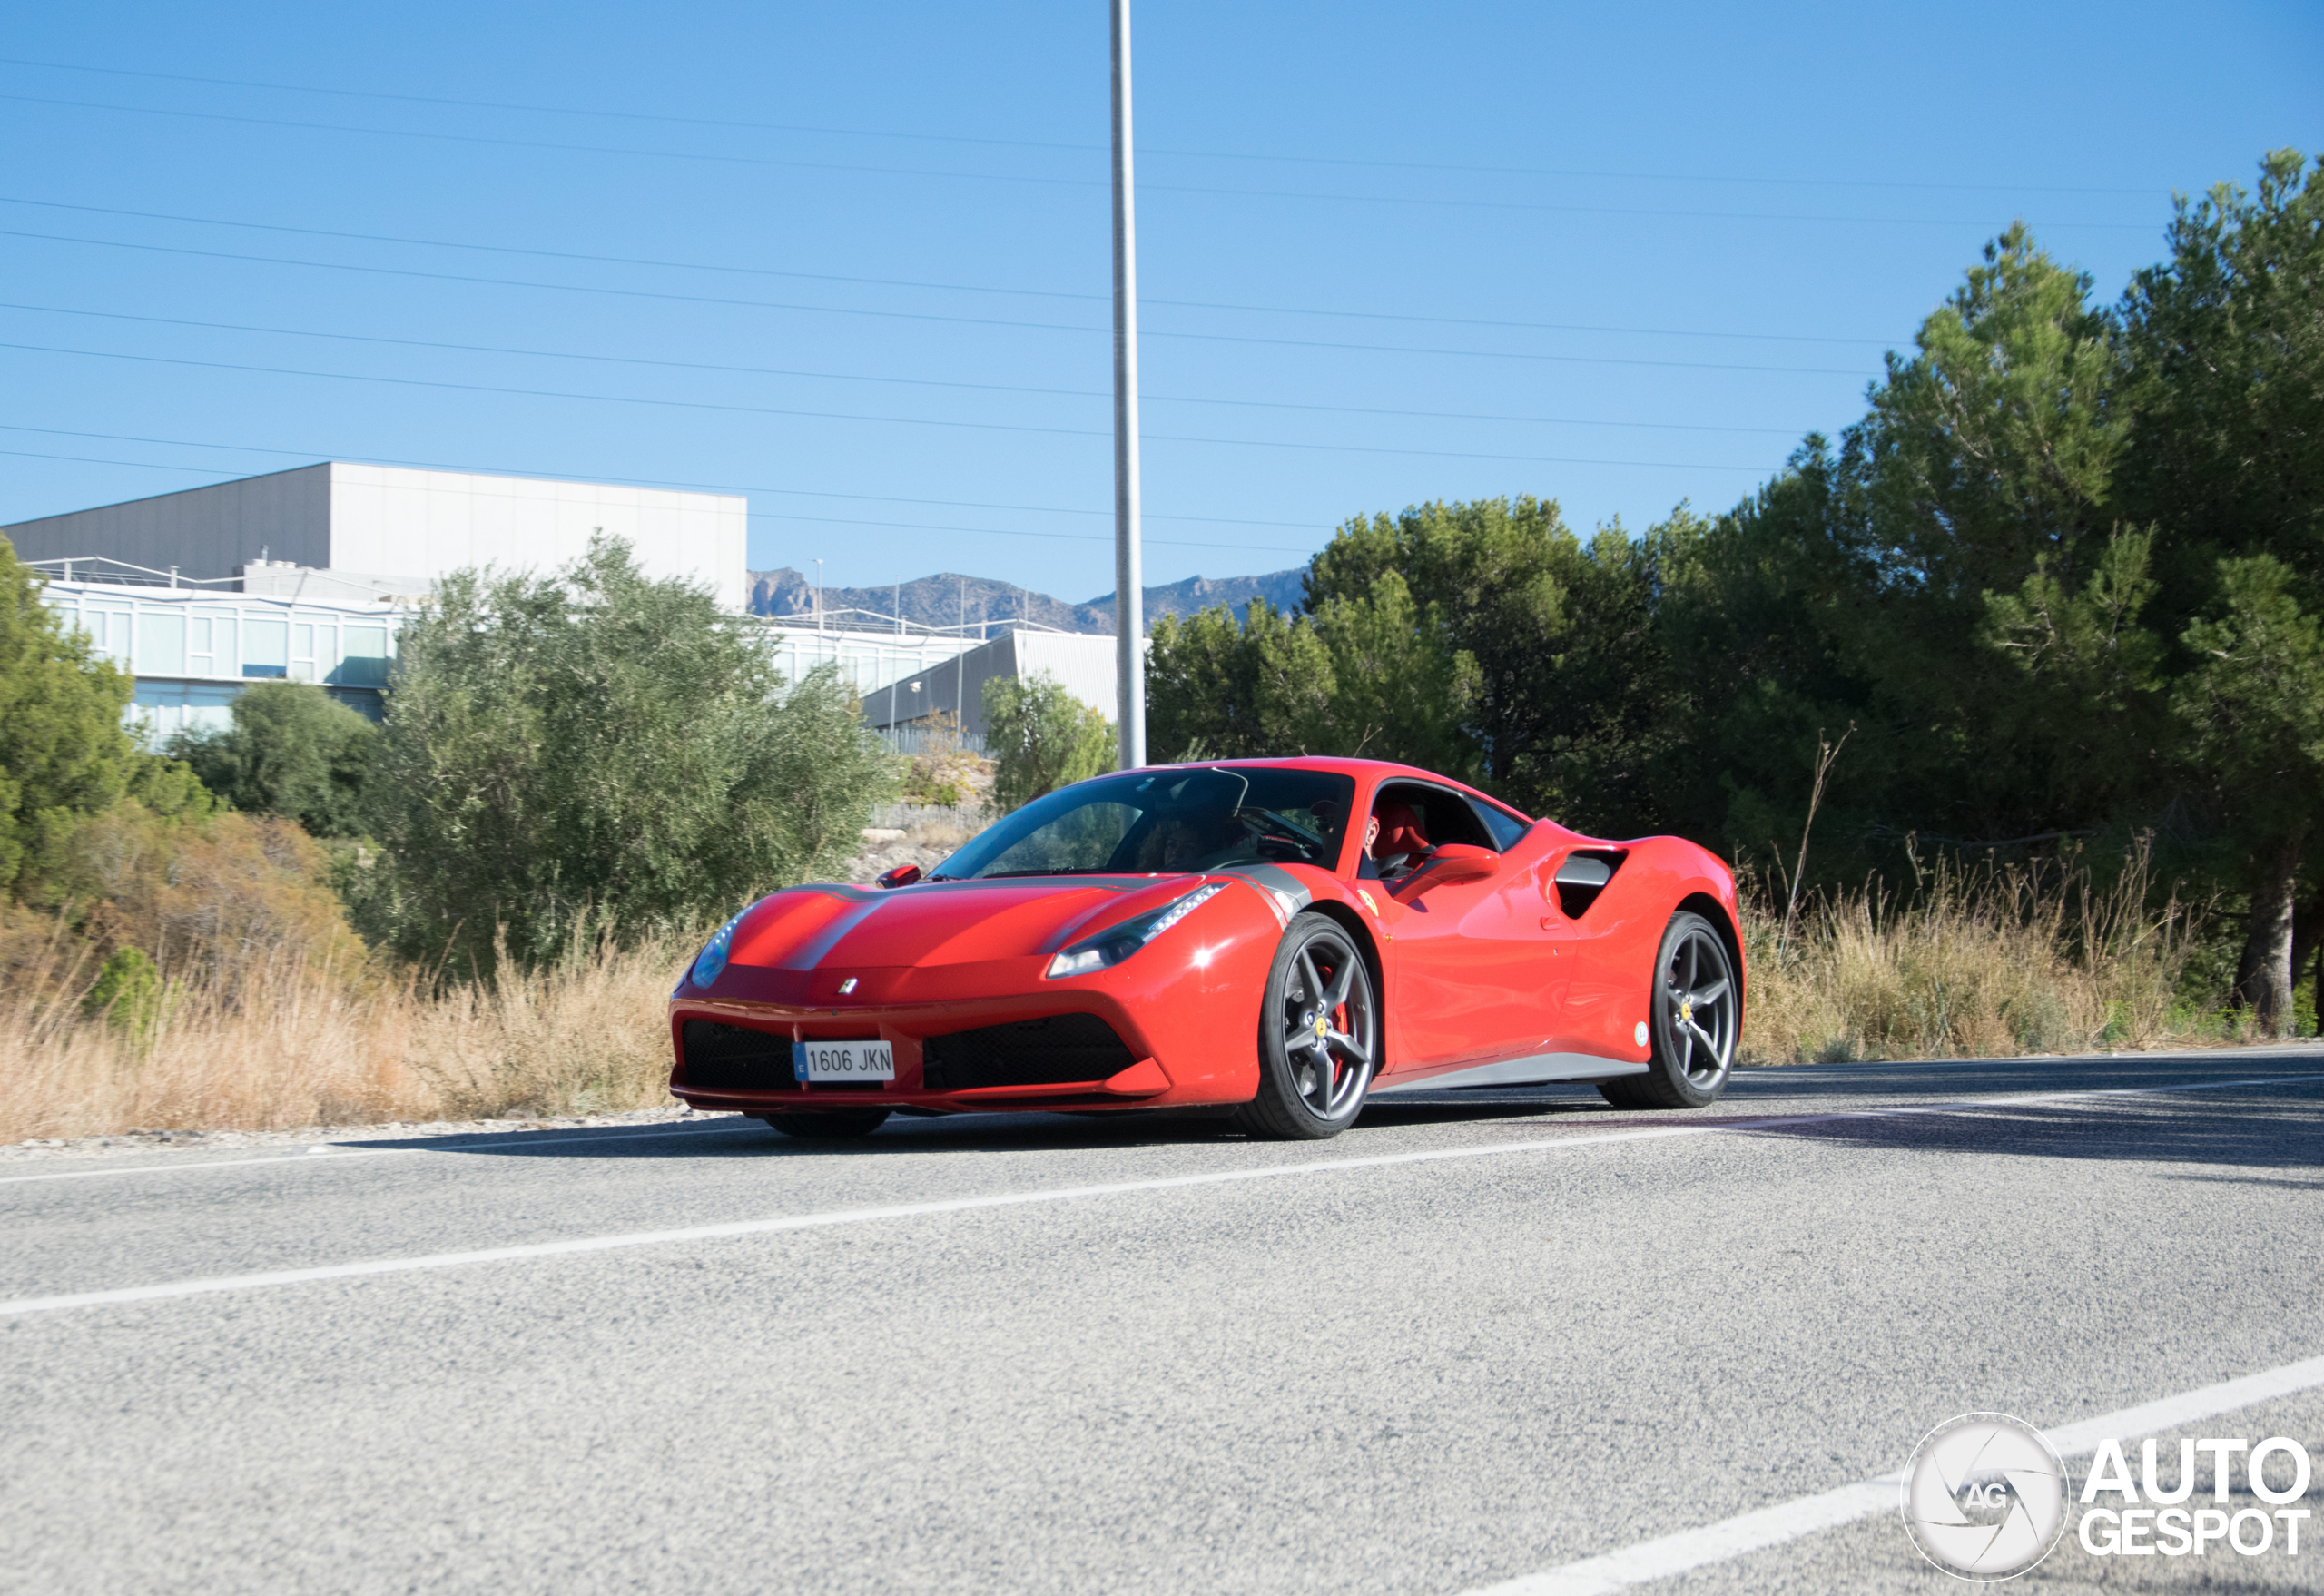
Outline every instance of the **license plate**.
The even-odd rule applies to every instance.
[[[893,1081],[895,1075],[892,1043],[881,1040],[853,1040],[822,1041],[798,1040],[793,1043],[794,1078],[802,1082],[852,1081]]]

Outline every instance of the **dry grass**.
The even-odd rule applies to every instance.
[[[666,995],[694,942],[670,939],[635,948],[576,948],[554,967],[430,991],[414,979],[308,957],[283,941],[252,953],[222,980],[186,962],[143,1030],[83,1012],[95,970],[87,944],[18,911],[0,927],[15,952],[0,1009],[0,1141],[113,1134],[133,1129],[249,1129],[617,1111],[666,1101]],[[2221,1039],[2221,1021],[2174,1001],[2197,918],[2174,900],[2152,909],[2142,854],[2134,853],[2111,887],[2081,872],[1934,871],[1908,903],[1873,889],[1813,902],[1786,941],[1781,907],[1757,899],[1746,921],[1754,988],[1743,1046],[1746,1061],[1763,1064],[1944,1056],[1984,1056]]]
[[[664,1002],[693,944],[663,941],[634,949],[577,950],[553,968],[532,973],[510,966],[495,984],[464,983],[430,996],[415,981],[337,969],[285,953],[239,972],[235,988],[173,986],[144,1032],[82,1013],[88,961],[62,958],[45,980],[16,979],[0,1002],[0,1141],[111,1134],[135,1128],[263,1129],[322,1125],[618,1111],[665,1102],[670,1054]]]
[[[2133,848],[2112,883],[2100,883],[2081,865],[1965,871],[1941,862],[1906,902],[1874,887],[1815,901],[1786,942],[1781,905],[1757,899],[1747,910],[1746,935],[1753,987],[1741,1051],[1745,1061],[1768,1064],[1954,1056],[1989,1057],[2221,1039],[2219,1018],[2191,1011],[2176,999],[2201,916],[2172,896],[2152,907],[2145,851]]]
[[[949,851],[956,850],[967,842],[980,830],[947,818],[921,821],[908,829],[904,840],[919,846]]]

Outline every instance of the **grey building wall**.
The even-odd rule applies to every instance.
[[[982,705],[982,686],[993,677],[1047,674],[1111,721],[1118,721],[1115,642],[1111,636],[1021,631],[1010,633],[864,696],[862,710],[867,724],[880,729],[920,719],[940,710],[958,714],[963,730],[980,738],[988,730]]]
[[[871,694],[862,700],[862,713],[865,723],[878,729],[920,719],[936,712],[957,713],[963,731],[981,738],[987,724],[982,704],[982,689],[988,679],[1018,675],[1016,635],[1009,634]]]
[[[162,571],[174,565],[188,578],[230,578],[261,557],[321,568],[330,566],[331,466],[328,463],[2,527],[22,559],[40,560],[101,556]]]

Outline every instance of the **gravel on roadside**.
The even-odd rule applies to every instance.
[[[675,1103],[622,1113],[576,1117],[516,1115],[490,1120],[412,1122],[312,1127],[281,1130],[226,1130],[137,1129],[105,1136],[39,1139],[0,1145],[0,1164],[146,1152],[163,1148],[218,1149],[363,1142],[559,1129],[577,1129],[736,1118],[729,1115],[699,1112]]]

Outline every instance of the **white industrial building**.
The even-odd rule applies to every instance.
[[[0,527],[24,560],[43,564],[100,557],[197,583],[238,582],[241,591],[357,598],[426,594],[442,576],[468,566],[548,570],[577,559],[598,533],[628,540],[645,574],[654,578],[682,576],[712,587],[723,607],[738,614],[746,607],[746,500],[739,496],[333,462]]]
[[[51,576],[43,601],[87,635],[96,651],[134,677],[134,694],[127,714],[157,744],[178,731],[223,729],[232,698],[251,680],[287,679],[323,685],[333,695],[377,719],[390,670],[401,607],[390,602],[259,596],[117,578],[138,576],[133,570],[110,570],[112,578],[63,580],[58,562],[41,566]]]
[[[646,576],[682,577],[712,588],[722,606],[738,614],[746,606],[746,500],[737,496],[332,462],[1,527],[20,557],[50,578],[44,600],[85,632],[98,651],[135,677],[131,715],[157,741],[179,731],[224,725],[231,699],[248,681],[275,678],[313,682],[375,716],[388,681],[399,619],[443,576],[466,567],[545,571],[576,560],[597,534],[626,539]]]
[[[866,700],[894,682],[921,675],[948,660],[981,645],[981,640],[955,629],[940,632],[920,626],[882,630],[862,626],[816,627],[797,617],[765,621],[765,636],[778,669],[792,682],[816,668],[830,665],[858,696]]]
[[[50,578],[44,598],[136,681],[132,714],[153,738],[227,724],[231,699],[251,680],[311,681],[376,717],[389,675],[399,620],[444,576],[468,567],[547,571],[572,563],[598,534],[626,540],[645,575],[706,585],[730,614],[746,611],[746,500],[735,496],[327,461],[272,474],[0,527],[19,557]],[[1112,638],[1024,629],[992,639],[852,612],[760,622],[777,665],[790,680],[828,663],[863,701],[867,722],[891,734],[943,708],[975,739],[983,734],[982,685],[991,676],[1047,671],[1110,719],[1117,717]]]

